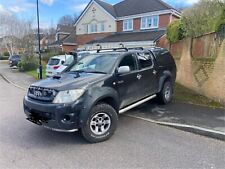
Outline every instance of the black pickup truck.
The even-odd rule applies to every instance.
[[[165,104],[170,102],[172,98],[173,88],[176,77],[176,66],[173,58],[167,50],[162,48],[141,49],[137,49],[117,48],[119,49],[98,50],[96,54],[91,54],[79,61],[66,72],[62,74],[54,76],[50,78],[36,82],[29,87],[28,92],[24,99],[24,110],[28,120],[34,123],[55,131],[72,132],[80,129],[85,139],[92,143],[104,141],[110,138],[117,129],[118,115],[154,98],[157,97],[160,102]]]

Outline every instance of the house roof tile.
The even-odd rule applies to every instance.
[[[126,42],[143,41],[156,41],[162,36],[165,34],[166,30],[160,30],[156,29],[156,30],[147,31],[131,32],[122,33],[118,33],[111,35],[99,40],[95,40],[88,43],[88,44],[99,43],[105,43],[122,42]]]

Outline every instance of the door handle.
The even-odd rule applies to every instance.
[[[157,71],[155,70],[153,70],[153,74],[156,75],[157,73]]]
[[[142,75],[141,74],[137,74],[137,78],[139,81],[142,77]]]

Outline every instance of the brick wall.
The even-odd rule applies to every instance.
[[[96,34],[91,34],[77,35],[76,38],[78,45],[83,45],[93,40],[96,40],[101,39],[112,34],[113,33],[94,33]]]
[[[133,21],[133,29],[136,30],[140,30],[141,24],[141,18],[135,18]]]
[[[159,28],[165,28],[169,25],[170,21],[170,14],[163,14],[165,15],[160,15],[159,18]]]
[[[225,69],[225,39],[222,44],[219,39],[215,35],[217,34],[208,34],[201,37],[196,38],[192,39],[185,39],[176,43],[170,44],[170,51],[175,58],[177,66],[177,81],[187,87],[201,94],[211,98],[225,104],[225,73],[224,75]],[[159,40],[161,41],[156,44],[162,47],[168,47],[168,43],[162,43],[163,40]]]
[[[119,21],[117,21],[117,32],[122,32],[123,30],[123,21],[121,20]]]
[[[70,52],[77,48],[77,46],[75,45],[63,45],[62,47],[62,51],[65,52]]]
[[[207,58],[212,58],[216,56],[217,54],[217,50],[218,42],[217,37],[215,32],[213,33],[207,34],[203,36],[199,37],[193,39],[192,46],[192,52],[191,50],[192,57],[198,58],[209,57]]]

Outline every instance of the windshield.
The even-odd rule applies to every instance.
[[[94,54],[92,55],[86,56],[86,57],[82,59],[76,64],[71,68],[70,72],[77,71],[92,72],[96,72],[109,73],[113,67],[114,63],[115,64],[118,54]]]

